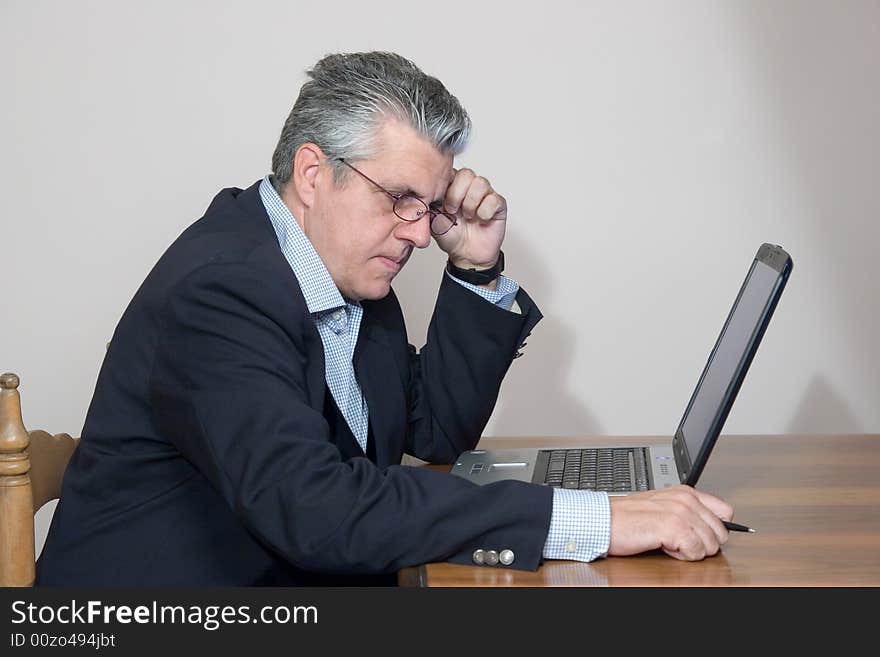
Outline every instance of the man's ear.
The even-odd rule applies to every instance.
[[[307,208],[311,208],[315,201],[316,191],[321,170],[320,164],[325,161],[326,157],[320,147],[313,143],[308,142],[301,145],[297,150],[295,155],[291,181],[300,200]]]

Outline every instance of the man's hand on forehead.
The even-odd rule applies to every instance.
[[[507,203],[505,198],[494,190],[489,180],[468,168],[453,169],[451,181],[443,198],[443,210],[458,222],[448,233],[435,238],[441,249],[448,253],[451,261],[458,267],[484,269],[492,267],[498,259],[505,233],[507,216]]]
[[[506,219],[506,200],[493,189],[489,181],[484,177],[476,175],[471,169],[464,168],[459,170],[453,169],[453,178],[446,192],[443,205],[446,210],[467,220],[476,219],[487,221],[497,218]]]

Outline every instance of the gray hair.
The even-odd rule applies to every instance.
[[[466,147],[470,134],[471,122],[464,108],[439,80],[424,73],[408,59],[391,52],[328,54],[307,73],[312,79],[304,84],[284,126],[272,158],[273,182],[278,192],[291,178],[296,150],[305,142],[315,143],[321,148],[334,168],[334,183],[342,184],[350,171],[335,158],[357,160],[377,156],[376,131],[386,119],[394,118],[405,122],[442,152],[457,155]]]

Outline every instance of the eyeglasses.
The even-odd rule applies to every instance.
[[[457,224],[457,219],[437,210],[432,209],[420,199],[414,196],[405,194],[393,194],[350,164],[343,158],[335,158],[384,192],[394,200],[393,211],[401,220],[412,223],[421,220],[426,214],[430,216],[430,229],[433,235],[438,236],[446,233]]]

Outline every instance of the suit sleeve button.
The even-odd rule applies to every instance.
[[[488,565],[493,566],[497,565],[499,561],[499,557],[498,553],[494,550],[488,550],[485,555],[485,563]]]
[[[475,564],[482,565],[485,563],[485,551],[481,549],[478,549],[473,552],[472,559]]]
[[[503,565],[508,566],[514,562],[515,556],[513,551],[509,549],[505,549],[500,553],[499,558],[500,561]]]

